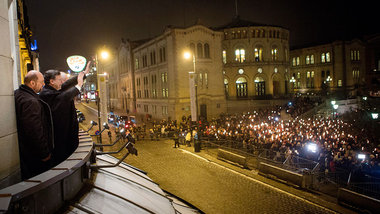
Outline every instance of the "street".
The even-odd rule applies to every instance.
[[[268,184],[254,178],[253,171],[245,170],[232,167],[217,161],[210,161],[204,156],[192,153],[193,148],[185,148],[182,144],[180,149],[174,149],[172,140],[164,140],[156,141],[144,140],[136,142],[135,146],[139,152],[137,156],[128,156],[125,162],[143,170],[147,172],[149,177],[153,179],[156,183],[160,184],[161,188],[187,201],[200,209],[206,213],[336,213],[330,209],[325,208],[318,204],[305,199],[309,196],[301,197],[295,195],[291,191],[301,191],[288,186],[283,185],[286,190],[281,189]],[[96,112],[80,104],[76,107],[85,114],[86,118],[84,125],[89,124],[90,120],[96,120]],[[103,141],[108,142],[108,138],[104,134]],[[111,150],[118,150],[119,143]],[[344,209],[338,212],[344,212],[348,211]],[[121,157],[124,153],[116,156]]]

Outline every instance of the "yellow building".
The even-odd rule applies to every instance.
[[[224,83],[225,87],[225,93],[229,100],[255,99],[278,98],[288,93],[288,84],[289,76],[288,72],[289,64],[289,31],[285,28],[260,24],[242,20],[238,17],[230,23],[219,28],[224,34],[222,45]]]
[[[337,92],[341,92],[347,95],[356,95],[357,88],[365,83],[365,44],[359,40],[355,40],[349,41],[336,41],[331,43],[296,49],[290,52],[291,62],[290,72],[291,74],[291,88],[294,92],[298,92],[303,94],[312,93],[317,93],[322,92],[322,94]]]
[[[223,34],[220,32],[212,30],[202,25],[198,24],[187,28],[167,28],[165,32],[161,35],[149,40],[134,42],[122,42],[119,48],[118,63],[118,67],[120,80],[117,89],[112,89],[110,94],[113,94],[112,90],[116,91],[114,97],[118,97],[119,102],[113,104],[123,111],[136,115],[139,121],[144,120],[150,117],[154,120],[165,119],[179,120],[184,116],[188,117],[191,113],[190,106],[190,93],[189,72],[194,72],[194,65],[193,60],[184,59],[184,54],[187,50],[194,54],[195,60],[195,72],[197,76],[197,97],[198,115],[204,118],[209,118],[216,117],[220,114],[226,111],[226,104],[223,83],[222,67],[221,42]]]

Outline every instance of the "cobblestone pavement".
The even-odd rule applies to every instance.
[[[171,141],[140,141],[135,145],[139,152],[139,156],[128,157],[126,162],[148,172],[148,175],[164,189],[178,196],[191,203],[206,213],[335,213],[335,212],[284,191],[276,188],[252,178],[193,154],[185,149],[174,149]]]

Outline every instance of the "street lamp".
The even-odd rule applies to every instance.
[[[295,83],[296,81],[293,75],[292,78],[288,81],[291,83],[292,91],[294,92],[295,87]]]
[[[189,72],[189,83],[190,95],[190,99],[191,115],[192,121],[198,121],[198,107],[197,88],[197,83],[196,79],[197,77],[196,68],[196,64],[195,55],[192,53],[188,51],[187,50],[184,54],[184,58],[188,60],[189,58],[190,60],[192,56],[193,62],[193,72]]]
[[[379,114],[377,113],[371,113],[372,119],[374,120],[378,119]]]
[[[99,76],[101,75],[99,69],[99,65],[98,52],[96,52],[95,57],[95,70],[97,79],[96,84],[96,93],[98,96],[96,97],[97,103],[97,108],[98,120],[99,132],[101,129],[101,124],[100,105],[100,92],[99,87],[100,85],[99,80],[100,80]],[[104,50],[100,52],[100,55],[102,59],[106,59],[109,57],[109,53],[106,51]],[[99,139],[99,143],[102,144],[102,138],[100,134]]]
[[[336,119],[337,110],[339,106],[340,105],[334,104],[333,107],[335,111],[334,112],[334,116]]]

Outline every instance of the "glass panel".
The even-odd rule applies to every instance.
[[[243,77],[239,77],[236,81],[236,83],[246,83],[247,82],[245,78]]]

